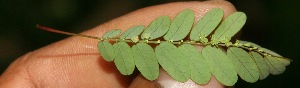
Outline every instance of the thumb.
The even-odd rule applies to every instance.
[[[196,20],[197,20],[203,16],[206,12],[213,8],[222,8],[224,11],[225,17],[232,13],[236,11],[233,5],[230,3],[226,1],[207,1],[205,2],[183,2],[173,3],[155,6],[148,8],[142,9],[139,11],[138,12],[142,11],[145,12],[151,12],[155,14],[155,16],[158,14],[164,15],[168,15],[172,18],[173,17],[182,10],[187,8],[192,9],[195,13]],[[221,84],[212,76],[210,81],[206,84],[197,84],[192,81],[193,80],[187,80],[189,81],[183,83],[179,82],[178,82],[173,79],[162,69],[160,69],[160,73],[158,79],[157,79],[154,81],[150,81],[144,78],[141,74],[136,77],[130,86],[130,88],[139,88],[143,87],[154,88],[161,88],[159,87],[168,88],[215,88],[223,88],[225,87]]]

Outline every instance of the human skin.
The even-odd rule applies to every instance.
[[[165,73],[161,71],[160,76],[156,81],[148,81],[140,75],[122,76],[116,68],[113,62],[105,62],[98,52],[97,46],[98,40],[94,39],[76,36],[73,36],[49,45],[37,50],[28,53],[20,57],[10,65],[0,77],[0,88],[30,88],[34,87],[51,88],[72,88],[76,87],[83,88],[81,87],[94,88],[124,88],[129,87],[134,88],[147,87],[151,88],[154,87],[168,87],[176,84],[176,81],[173,82],[171,78]],[[172,18],[182,10],[188,8],[194,10],[196,21],[212,8],[223,8],[225,15],[225,17],[236,11],[233,5],[226,1],[212,1],[198,2],[194,1],[192,2],[180,2],[164,4],[145,8],[132,12],[91,29],[81,33],[84,34],[94,36],[102,36],[106,32],[112,29],[122,29],[123,31],[135,25],[142,25],[146,26],[157,17],[166,15]],[[211,81],[208,83],[203,85],[191,84],[199,88],[220,88],[225,87],[212,77]],[[172,81],[172,83],[168,84],[163,80]]]

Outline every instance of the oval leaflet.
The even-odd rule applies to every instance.
[[[186,37],[189,32],[191,29],[194,22],[194,12],[193,14],[192,10],[186,9],[182,11],[176,16],[171,24],[168,32],[164,37],[165,40],[174,41],[178,41]]]
[[[162,67],[171,77],[177,81],[182,82],[186,82],[190,77],[190,72],[189,65],[187,61],[183,55],[179,50],[177,47],[170,43],[166,42],[162,42],[162,43],[158,45],[155,49],[156,57],[157,55],[158,61],[159,63]]]
[[[178,48],[182,54],[186,57],[189,64],[189,67],[191,71],[191,79],[195,82],[199,84],[205,84],[210,80],[211,76],[211,74],[209,68],[205,62],[203,57],[197,48],[189,44],[184,44],[178,47]]]
[[[233,64],[233,65],[239,76],[243,79],[248,82],[252,82],[250,83],[256,82],[259,78],[259,72],[256,64],[250,55],[244,50],[240,48],[235,47],[231,47],[227,50],[227,54]]]
[[[219,82],[227,86],[232,86],[236,83],[238,78],[237,75],[236,70],[235,72],[233,64],[229,61],[229,59],[225,53],[219,48],[214,47],[210,46],[203,47],[202,54],[205,60],[210,68],[212,73]]]
[[[156,56],[153,49],[152,48],[152,47],[145,43],[139,43],[137,44],[132,47],[134,59],[135,60],[135,64],[137,68],[145,78],[149,80],[153,80],[157,79],[157,78],[159,74],[159,64],[158,64]]]
[[[117,68],[120,72],[120,73],[124,75],[128,75],[132,74],[135,68],[134,59],[131,48],[130,47],[127,43],[123,42],[119,42],[114,44],[118,44],[116,46],[116,56],[114,61]]]

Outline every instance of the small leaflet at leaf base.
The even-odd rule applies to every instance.
[[[157,79],[157,78],[159,74],[159,65],[157,61],[157,58],[153,49],[151,46],[145,43],[138,43],[132,47],[134,59],[135,59],[135,64],[137,68],[145,78],[152,81],[153,80]]]
[[[190,77],[190,73],[189,64],[184,56],[179,50],[176,46],[168,42],[162,42],[160,45],[156,46],[155,51],[159,63],[166,72],[175,80],[179,82],[186,82]]]
[[[227,54],[233,64],[234,67],[240,77],[244,80],[248,82],[252,83],[256,82],[259,78],[259,73],[258,68],[255,62],[250,55],[251,54],[249,54],[244,50],[240,48],[234,47],[229,47],[231,48],[227,49]]]
[[[116,53],[115,51],[116,55],[114,62],[117,68],[120,72],[121,74],[126,75],[131,75],[133,72],[135,68],[134,59],[131,48],[130,47],[126,42],[119,42],[114,44],[117,44]]]
[[[98,41],[98,49],[100,53],[106,62],[107,61],[113,61],[116,55],[114,51],[114,48],[112,44],[108,42],[104,41],[100,41],[99,43]]]
[[[246,17],[245,13],[241,12],[236,12],[232,14],[227,17],[220,25],[216,30],[213,35],[215,38],[215,39],[220,41],[221,40],[225,40],[223,39],[227,37],[230,38],[232,37],[242,28],[246,21]]]
[[[224,85],[228,86],[232,86],[237,82],[238,78],[237,74],[232,63],[224,52],[219,48],[213,47],[209,45],[202,49],[202,54],[204,58],[211,70],[211,72],[215,77],[218,81]]]
[[[186,10],[181,11],[174,19],[170,26],[169,30],[165,36],[164,37],[165,40],[176,41],[182,40],[183,39],[187,36],[191,29],[194,22],[194,15],[193,11],[189,9],[184,9]]]
[[[113,38],[117,36],[121,33],[121,29],[114,29],[116,30],[112,30],[105,33],[102,37],[103,38]]]
[[[286,68],[285,67],[285,66],[278,58],[269,56],[266,56],[265,59],[270,69],[270,73],[274,75],[278,75],[284,72]]]
[[[178,48],[184,55],[187,59],[188,60],[191,71],[191,79],[196,83],[201,84],[205,84],[210,80],[211,76],[210,70],[205,61],[203,57],[200,53],[198,49],[190,44],[184,44],[178,47]]]
[[[143,32],[144,26],[133,26],[135,27],[130,28],[123,33],[120,37],[120,39],[133,39],[131,38],[135,37],[139,35]]]
[[[199,41],[200,39],[200,37],[207,37],[218,25],[222,19],[224,14],[223,10],[219,8],[215,8],[211,10],[204,15],[197,23],[193,28],[190,34],[190,39],[194,41]]]
[[[266,78],[269,74],[269,67],[267,63],[266,63],[264,59],[259,53],[255,52],[250,52],[250,53],[253,58],[253,59],[255,62],[259,70],[259,76],[260,80],[262,80]]]
[[[171,21],[169,17],[167,16],[162,16],[155,19],[155,20],[150,23],[144,31],[141,36],[142,39],[145,39],[152,40],[160,37],[167,33],[169,29]]]

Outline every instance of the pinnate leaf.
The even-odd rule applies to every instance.
[[[224,14],[222,9],[218,8],[215,8],[211,10],[204,15],[193,28],[190,35],[190,39],[194,41],[198,41],[200,40],[200,36],[203,37],[205,37],[209,35],[218,25],[222,19],[222,18]]]
[[[183,82],[187,81],[190,77],[190,73],[189,64],[184,56],[179,50],[176,46],[168,42],[163,42],[155,48],[155,52],[159,63],[162,67],[171,77],[177,81],[182,82]]]
[[[176,16],[171,24],[168,32],[164,37],[165,40],[176,41],[180,40],[186,37],[187,35],[190,31],[194,22],[194,13],[189,9],[185,9]]]
[[[221,23],[219,27],[218,27],[213,35],[215,40],[224,40],[224,38],[230,38],[232,37],[242,28],[246,21],[246,15],[242,12],[236,12],[230,15]]]
[[[101,41],[99,42],[98,43],[98,49],[104,59],[104,60],[109,61],[113,61],[116,55],[114,51],[114,48],[112,44],[108,42],[104,41],[103,42]]]
[[[112,30],[105,33],[102,37],[103,38],[113,38],[117,36],[121,33],[121,30],[119,29],[114,29],[116,30]]]
[[[159,64],[158,64],[156,56],[152,47],[149,45],[145,43],[139,43],[137,44],[132,47],[134,59],[135,60],[135,64],[137,68],[145,78],[149,80],[153,80],[157,79],[157,78],[159,74]]]
[[[235,47],[231,47],[227,50],[227,54],[233,64],[233,65],[235,68],[235,69],[240,77],[244,80],[248,82],[252,82],[250,83],[256,82],[259,78],[259,72],[257,66],[255,62],[250,55],[251,54],[249,54],[244,50],[240,48]]]
[[[184,44],[177,48],[179,49],[182,54],[183,52],[184,57],[186,57],[189,64],[189,65],[191,72],[191,79],[196,83],[201,84],[205,84],[210,80],[211,76],[210,70],[205,61],[204,60],[203,56],[201,54],[197,48],[189,44]]]
[[[264,59],[259,53],[255,52],[250,52],[250,53],[253,58],[253,59],[255,62],[259,70],[259,76],[260,80],[265,79],[269,74],[269,67],[267,63],[266,63]]]
[[[209,45],[202,49],[202,54],[205,60],[210,68],[212,73],[216,78],[218,81],[224,85],[228,86],[232,86],[236,83],[238,78],[237,75],[236,71],[234,69],[233,65],[229,60],[229,59],[225,53],[219,48],[213,47]]]
[[[141,34],[144,28],[144,26],[135,26],[131,28],[130,28],[123,33],[120,37],[120,39],[131,39],[135,37],[136,37]]]
[[[135,65],[144,77],[149,80],[156,80],[159,74],[159,63],[165,71],[174,79],[180,82],[184,82],[190,79],[199,84],[206,84],[210,79],[212,73],[219,82],[227,86],[231,86],[235,84],[238,78],[237,74],[246,81],[251,83],[255,82],[259,79],[265,79],[270,73],[276,75],[284,72],[286,66],[290,64],[290,60],[282,57],[278,54],[272,51],[262,47],[254,43],[240,40],[238,43],[231,45],[232,44],[229,40],[242,28],[246,21],[246,15],[241,12],[235,12],[229,16],[218,26],[224,15],[223,10],[219,8],[215,8],[210,11],[200,19],[193,29],[192,28],[194,21],[194,15],[193,11],[186,9],[179,13],[172,22],[168,16],[162,16],[151,22],[143,33],[144,26],[136,26],[129,29],[123,33],[120,37],[121,40],[113,45],[104,40],[108,38],[114,38],[120,34],[120,30],[113,30],[108,32],[103,35],[104,41],[99,42],[98,46],[101,54],[106,61],[113,61],[114,59],[117,69],[124,75],[130,75],[134,71]],[[198,49],[191,44],[186,44],[190,41],[188,39],[187,42],[181,41],[183,39],[188,35],[191,29],[190,37],[191,41],[201,41],[195,43],[203,43],[208,44],[203,49],[201,54]],[[221,48],[217,47],[220,43],[225,43],[227,48],[227,56]],[[130,50],[130,46],[126,43],[129,38],[136,44]],[[152,47],[147,44],[148,43],[160,43],[155,49],[155,53],[152,48]],[[206,38],[216,28],[217,28],[212,36],[211,42]],[[147,41],[162,37],[164,36],[163,42],[157,41]],[[144,41],[139,41],[138,35],[143,39],[147,39]],[[177,48],[172,41],[176,41],[176,44],[181,45]],[[248,48],[249,53],[241,48]],[[126,42],[122,40],[127,38]]]
[[[169,17],[167,16],[162,16],[157,18],[152,22],[150,23],[142,34],[141,36],[143,40],[144,39],[152,40],[160,37],[167,33],[170,26],[171,21]]]
[[[134,60],[134,59],[131,48],[130,47],[127,43],[123,42],[119,42],[114,44],[118,44],[116,46],[116,56],[114,61],[117,68],[120,72],[121,74],[125,75],[129,75],[133,73],[135,67]]]

